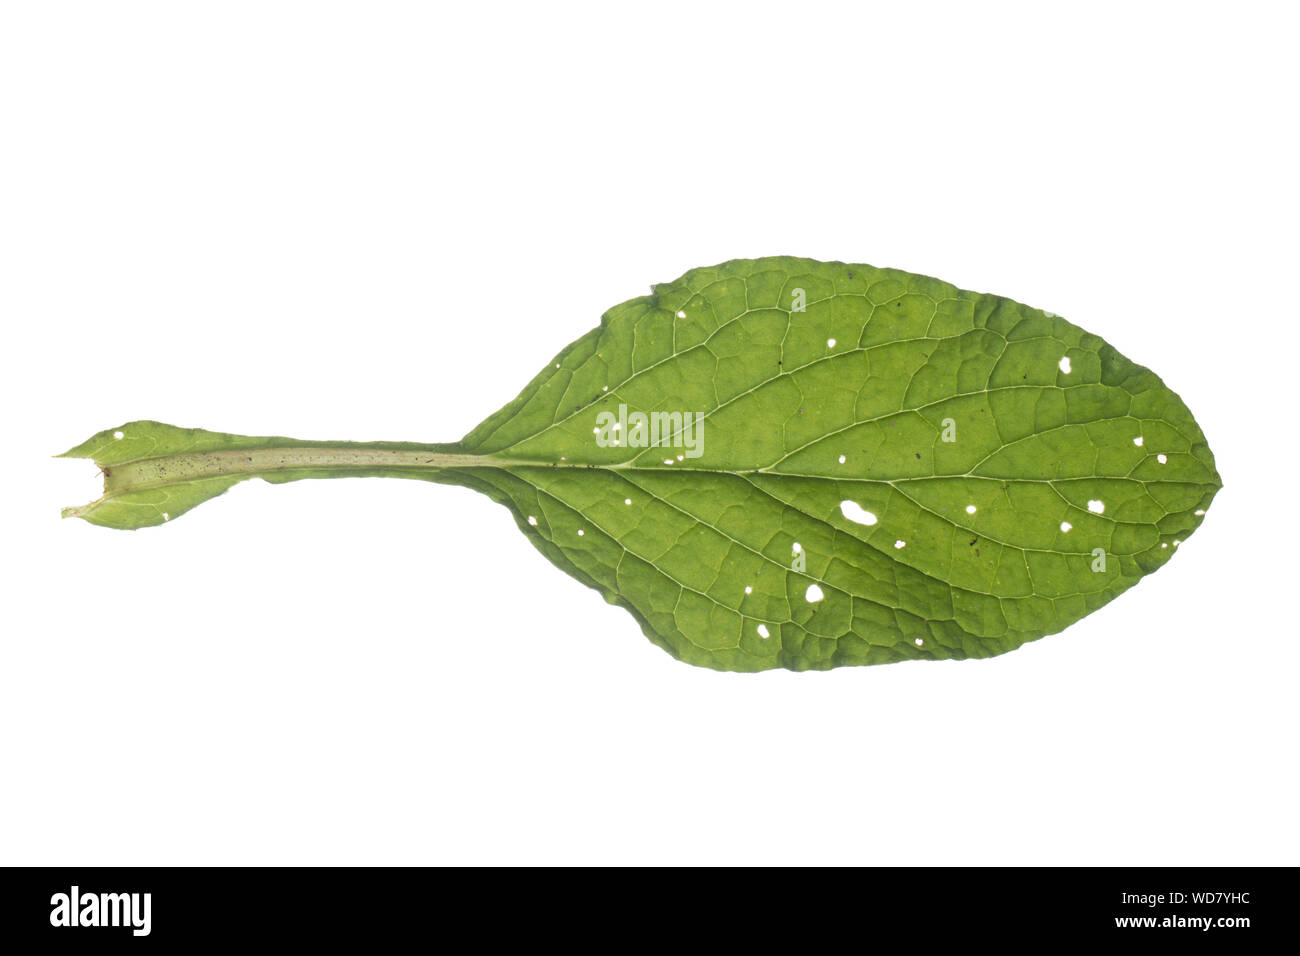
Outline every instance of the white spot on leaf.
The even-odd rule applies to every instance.
[[[1138,436],[1133,439],[1134,445],[1140,447],[1144,444],[1144,440],[1142,436]]]
[[[971,515],[975,514],[977,510],[976,506],[972,505],[967,505],[965,509],[967,514]]]
[[[686,318],[686,313],[680,309],[676,314],[677,319],[682,319]]]
[[[761,638],[766,639],[770,637],[770,632],[765,624],[759,624],[757,628],[757,632]]]
[[[806,590],[805,596],[807,601],[811,603],[815,603],[820,601],[824,598],[824,594],[821,588],[815,584],[810,584]]]
[[[113,437],[118,440],[123,439],[124,437],[124,432],[120,431],[115,431]]]
[[[631,505],[632,503],[631,499],[626,497],[624,501],[625,505]]]
[[[1071,374],[1071,361],[1068,356],[1064,356],[1060,360],[1058,364],[1061,372],[1065,374]]]
[[[1162,465],[1167,463],[1167,456],[1164,454],[1158,454],[1157,459],[1158,463],[1162,464]]]
[[[895,540],[894,547],[897,549],[901,549],[906,546],[906,542],[901,539]]]
[[[875,525],[878,519],[875,514],[864,509],[855,502],[851,501],[842,501],[840,507],[843,516],[848,520],[867,526]]]
[[[1067,521],[1062,521],[1060,524],[1060,530],[1067,533],[1072,530],[1072,525]]]
[[[533,526],[537,526],[537,520],[535,516],[529,515],[527,519],[529,525]]]
[[[579,529],[577,532],[578,536],[583,536],[585,535],[585,531],[583,529]]]
[[[1092,499],[1087,502],[1088,511],[1098,514],[1104,513],[1105,507],[1103,501],[1096,499]]]
[[[827,340],[827,344],[828,348],[834,348],[836,345],[836,339],[832,338]]]
[[[753,588],[752,590],[752,586],[746,586],[745,591],[746,594],[752,594]]]
[[[846,456],[842,455],[841,454],[838,458],[838,463],[843,465],[846,461]]]
[[[923,639],[919,637],[914,639],[915,645],[919,647],[923,645]]]

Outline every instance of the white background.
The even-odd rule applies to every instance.
[[[1282,5],[708,4],[6,4],[0,26],[0,308],[3,318],[3,644],[0,650],[0,862],[31,864],[679,862],[1170,864],[1297,864],[1294,368],[1297,341],[1295,26]],[[49,458],[97,431],[141,417],[238,433],[452,442],[505,402],[607,308],[700,264],[776,253],[896,266],[1060,312],[1162,375],[1204,426],[1226,484],[1204,525],[1165,570],[1070,630],[994,660],[739,676],[690,668],[650,645],[629,616],[551,566],[522,538],[504,509],[466,490],[391,479],[244,485],[166,527],[119,533],[57,516],[99,494],[94,465]]]

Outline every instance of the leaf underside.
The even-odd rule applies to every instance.
[[[997,296],[967,292],[931,278],[867,266],[778,257],[701,268],[608,311],[599,326],[560,352],[517,398],[454,444],[308,442],[229,435],[139,421],[100,433],[66,455],[93,458],[106,472],[106,497],[68,513],[114,527],[136,528],[168,521],[240,480],[373,475],[417,478],[472,487],[509,508],[523,532],[554,564],[634,614],[649,639],[685,662],[724,670],[815,669],[906,660],[989,657],[1058,631],[1101,606],[1168,561],[1200,523],[1221,483],[1205,438],[1185,405],[1156,375],[1062,318]],[[633,447],[626,420],[637,413],[680,413],[700,421],[698,455],[675,418],[655,447]],[[112,488],[114,469],[154,468],[147,486]],[[377,449],[380,456],[364,462],[309,458],[330,449]],[[220,470],[247,450],[243,472]],[[208,471],[184,471],[206,455]]]

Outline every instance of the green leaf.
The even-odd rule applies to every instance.
[[[996,296],[965,292],[940,281],[895,270],[782,257],[731,262],[695,271],[607,311],[600,325],[559,353],[515,399],[455,444],[316,442],[239,436],[137,421],[99,434],[65,454],[94,459],[105,472],[105,497],[65,513],[121,529],[160,524],[251,476],[273,481],[360,475],[406,477],[469,486],[507,507],[529,540],[553,563],[631,612],[651,640],[688,663],[727,670],[814,669],[915,659],[988,657],[1059,630],[1101,606],[1168,561],[1200,523],[1221,483],[1202,432],[1181,400],[1154,374],[1063,318]]]

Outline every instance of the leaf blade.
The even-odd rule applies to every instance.
[[[593,521],[590,477],[583,492],[544,469],[527,474],[532,489],[573,507],[566,520],[539,530],[517,514],[525,534],[548,543],[552,560],[632,611],[650,638],[683,660],[723,669],[815,668],[922,658],[988,657],[1057,631],[1103,605],[1161,565],[1197,525],[1221,484],[1208,445],[1186,406],[1152,373],[1066,320],[998,296],[964,292],[937,280],[872,267],[781,258],[727,263],[691,273],[607,312],[600,327],[560,353],[516,399],[461,440],[469,450],[610,470],[627,481],[601,491],[613,503],[638,490],[676,511],[646,518],[653,532]],[[639,408],[703,410],[709,437],[700,460],[667,464],[660,449],[597,448],[591,441],[592,418],[622,401]],[[698,509],[700,481],[725,477],[749,483],[710,488],[718,501],[746,502],[757,537],[726,532],[724,515],[676,506],[685,497]],[[837,506],[850,500],[882,516],[870,529],[842,520]],[[814,315],[780,310],[802,288]],[[963,437],[950,445],[936,439],[950,417]],[[803,574],[790,568],[798,542],[811,565]],[[616,557],[599,558],[594,541],[618,542]],[[687,366],[683,358],[720,342],[717,353]],[[843,382],[871,384],[844,400]],[[816,603],[801,597],[814,584],[826,592]],[[1094,571],[1097,546],[1106,551],[1106,571]],[[1088,502],[1110,500],[1110,513],[1094,513]],[[1144,430],[1154,445],[1132,443]],[[1007,441],[998,425],[1019,429]],[[616,570],[629,559],[636,574]],[[692,562],[689,547],[707,556]]]

